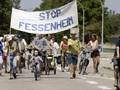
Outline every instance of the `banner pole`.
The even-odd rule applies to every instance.
[[[9,34],[11,34],[11,25],[10,27]]]
[[[12,17],[12,11],[13,5],[13,1],[11,0],[11,15]],[[10,25],[9,34],[12,34],[11,29],[11,18],[10,19]]]

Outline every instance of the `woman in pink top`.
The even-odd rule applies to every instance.
[[[99,72],[98,68],[100,61],[100,53],[98,49],[98,42],[97,37],[94,33],[91,37],[91,39],[89,43],[91,46],[92,50],[91,57],[93,60],[93,64],[94,72],[97,73]]]

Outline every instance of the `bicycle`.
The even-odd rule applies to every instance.
[[[47,51],[41,51],[41,55],[43,60],[44,67],[43,65],[43,71],[45,71],[45,75],[49,75],[49,69],[47,56]]]
[[[86,70],[89,63],[90,54],[91,54],[90,50],[89,50],[86,48],[85,48],[81,51],[80,56],[79,69],[79,74],[83,74],[82,75],[86,74]]]

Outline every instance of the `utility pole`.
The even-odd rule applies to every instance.
[[[82,41],[84,46],[84,42],[85,40],[84,41],[85,31],[85,12],[84,8],[82,8],[83,12],[83,38]]]
[[[101,5],[102,9],[102,26],[101,35],[101,39],[102,51],[103,52],[104,40],[104,2],[103,4],[102,0],[100,0]]]

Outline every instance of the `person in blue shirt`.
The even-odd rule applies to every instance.
[[[2,74],[2,70],[3,58],[3,46],[1,40],[0,43],[0,77]]]

